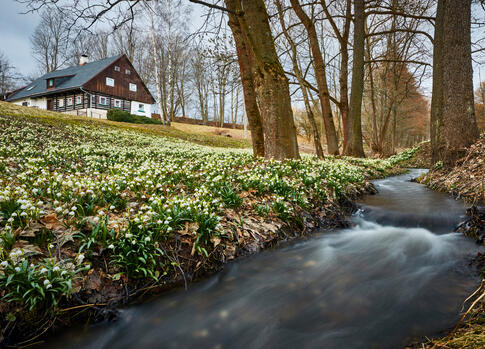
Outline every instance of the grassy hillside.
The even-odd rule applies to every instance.
[[[15,105],[10,103],[0,101],[0,115],[19,116],[42,119],[46,123],[50,122],[66,124],[76,124],[80,123],[87,124],[91,123],[98,127],[112,127],[129,130],[133,130],[150,134],[185,140],[193,143],[215,147],[232,148],[251,148],[250,140],[246,140],[241,137],[230,138],[225,136],[218,135],[211,130],[207,131],[203,127],[195,125],[186,125],[190,127],[182,127],[186,124],[180,124],[174,123],[174,127],[169,127],[161,125],[150,125],[134,124],[87,118],[88,117],[70,115]]]

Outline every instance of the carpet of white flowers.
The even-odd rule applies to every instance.
[[[300,210],[310,211],[329,200],[335,200],[344,194],[348,185],[359,185],[364,179],[384,173],[391,165],[390,161],[329,159],[322,161],[306,155],[302,160],[281,162],[256,159],[246,150],[217,149],[99,124],[16,116],[0,116],[0,294],[2,301],[18,304],[30,310],[56,307],[62,298],[78,291],[74,285],[94,268],[101,268],[114,280],[160,280],[166,275],[183,268],[183,261],[175,260],[167,249],[167,241],[180,238],[190,242],[192,259],[207,258],[216,247],[224,248],[227,232],[221,221],[228,221],[227,215],[243,211],[248,215],[261,216],[269,220],[289,221]]]

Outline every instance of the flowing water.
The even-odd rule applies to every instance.
[[[316,235],[312,238],[259,254],[228,265],[224,270],[206,281],[192,285],[189,291],[176,291],[148,303],[123,309],[119,322],[101,324],[82,330],[78,329],[46,342],[47,348],[297,348],[397,348],[405,346],[411,339],[434,334],[456,323],[463,300],[478,286],[478,279],[467,263],[480,250],[473,242],[451,231],[464,213],[464,205],[443,194],[430,191],[422,185],[410,182],[410,178],[418,176],[421,170],[413,170],[408,174],[375,181],[379,194],[365,197],[361,203],[361,209],[353,218],[355,226],[350,229]]]

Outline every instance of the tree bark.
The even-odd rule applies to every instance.
[[[255,88],[260,112],[263,120],[264,142],[264,151],[265,157],[280,160],[291,158],[299,158],[299,154],[290,96],[288,80],[280,63],[276,52],[269,24],[268,14],[263,0],[226,0],[226,5],[229,9],[233,8],[237,14],[237,18],[242,35],[244,46],[252,52],[253,65],[249,59],[250,67],[256,65],[258,69],[253,69]],[[238,43],[235,35],[236,47]]]
[[[355,18],[354,23],[354,46],[353,63],[351,87],[350,108],[349,121],[352,126],[351,129],[351,138],[346,155],[361,157],[365,157],[363,146],[361,119],[362,102],[364,83],[364,43],[365,35],[364,24],[365,20],[364,5],[364,0],[354,0],[354,7]]]
[[[435,28],[433,63],[433,82],[430,131],[431,135],[432,162],[442,161],[446,167],[451,167],[464,153],[465,149],[473,143],[479,136],[474,108],[473,87],[473,75],[471,57],[471,0],[438,0]]]
[[[298,0],[290,0],[292,7],[296,14],[303,24],[307,32],[312,53],[314,70],[319,92],[319,97],[322,110],[322,115],[325,127],[328,154],[339,155],[338,143],[330,102],[329,93],[326,75],[326,68],[320,48],[315,27],[313,22],[303,10]]]
[[[265,156],[265,151],[263,127],[262,119],[257,102],[255,87],[252,68],[254,61],[252,54],[243,35],[239,21],[236,15],[229,13],[229,27],[231,28],[236,45],[236,49],[240,71],[241,81],[243,88],[245,110],[249,126],[251,133],[251,137],[254,156],[263,157]],[[235,0],[226,0],[226,6],[235,10],[236,8],[234,4]]]

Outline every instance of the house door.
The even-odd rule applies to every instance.
[[[54,102],[53,104],[54,100],[52,99],[48,99],[47,102],[47,109],[49,110],[53,110],[54,108]]]

